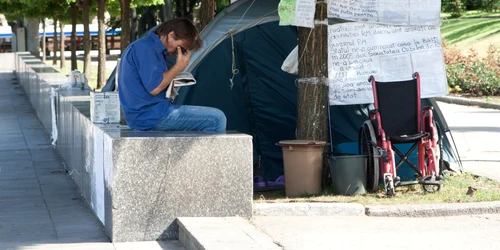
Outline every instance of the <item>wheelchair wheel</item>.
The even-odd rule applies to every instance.
[[[442,174],[445,169],[444,161],[443,154],[444,156],[443,143],[443,137],[441,134],[440,128],[439,124],[435,121],[433,121],[433,124],[437,131],[437,147],[439,147],[438,151],[439,155],[436,155],[436,158],[438,162],[438,175],[442,175]],[[428,117],[425,117],[425,122],[426,130],[424,131],[430,131],[430,127],[428,127]]]
[[[443,157],[444,153],[443,144],[443,137],[441,134],[439,125],[436,123],[435,123],[438,133],[438,138],[437,145],[439,148],[438,169],[439,167],[438,171],[439,171],[438,175],[443,175],[443,171],[445,170],[444,158]]]
[[[377,143],[375,131],[372,124],[370,120],[366,120],[363,125],[360,132],[360,141],[362,150],[362,154],[367,156],[367,163],[366,167],[367,179],[367,184],[366,188],[368,192],[374,192],[378,191],[379,175],[379,161],[377,149],[376,147]]]

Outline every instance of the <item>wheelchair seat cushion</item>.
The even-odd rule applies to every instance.
[[[428,137],[429,135],[429,133],[421,133],[412,135],[407,135],[391,136],[387,138],[387,139],[391,141],[391,143],[395,144],[396,143],[403,143],[414,142],[424,137]]]

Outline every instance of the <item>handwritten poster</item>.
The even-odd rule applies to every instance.
[[[440,21],[441,1],[433,0],[328,0],[328,18],[338,18],[353,21],[371,22],[385,24],[414,25],[439,25]]]
[[[314,28],[314,18],[315,12],[316,0],[281,0],[278,7],[278,12],[280,19],[279,25],[283,26],[288,25],[305,27]]]
[[[440,31],[438,26],[396,26],[353,22],[332,25],[328,26],[328,44],[329,96],[330,105],[364,104],[373,102],[371,83],[367,81],[370,75],[374,75],[377,81],[398,81],[411,79],[414,72],[419,72],[421,81],[421,97],[425,98],[446,95],[448,91]]]

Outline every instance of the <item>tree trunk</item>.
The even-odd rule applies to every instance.
[[[132,8],[131,11],[131,20],[130,37],[130,43],[136,40],[137,39],[138,25],[137,9],[136,8]]]
[[[304,28],[302,27],[298,28],[299,48],[299,69],[298,100],[297,139],[318,140],[327,141],[328,137],[327,114],[329,106],[328,101],[328,73],[327,60],[328,44],[327,25],[316,25],[314,29]],[[325,20],[327,17],[327,11],[326,2],[318,1],[316,5],[316,9],[315,20]]]
[[[105,16],[106,0],[98,0],[98,35],[99,39],[98,64],[98,73],[96,89],[101,89],[105,85],[106,77],[106,47],[105,24]]]
[[[204,0],[201,2],[200,15],[200,31],[203,30],[204,27],[214,19],[215,7],[216,5],[215,0]]]
[[[71,70],[77,70],[77,66],[76,47],[77,47],[76,42],[76,29],[78,13],[78,6],[74,3],[71,4],[72,14],[72,24],[71,43]]]
[[[455,10],[458,17],[462,16],[461,15],[461,9],[460,2],[459,0],[455,0]]]
[[[83,41],[84,53],[84,66],[83,71],[88,81],[90,81],[91,75],[91,57],[90,52],[91,48],[90,37],[90,33],[89,26],[90,22],[89,17],[89,12],[90,0],[82,0],[81,2],[82,14],[82,18],[84,29]]]
[[[156,20],[157,20],[156,13],[156,9],[150,6],[149,6],[144,9],[144,11],[139,19],[138,26],[138,36],[140,37],[153,27],[157,25]]]
[[[142,17],[144,18],[145,23],[146,27],[146,31],[150,30],[151,29],[157,25],[157,21],[156,8],[153,6],[150,6],[146,7],[146,10]]]
[[[187,7],[188,3],[187,4],[188,0],[182,0],[182,13],[183,17],[187,17],[186,16],[188,12],[188,5]]]
[[[130,43],[130,6],[131,0],[120,0],[121,14],[121,51],[123,54],[123,51],[127,48]]]
[[[61,69],[65,67],[65,41],[64,26],[65,26],[63,22],[59,22],[60,26],[61,37],[60,44],[60,67]]]
[[[172,0],[164,0],[163,11],[163,22],[169,20],[173,18],[173,11],[172,4]]]
[[[54,28],[53,43],[53,65],[57,65],[57,55],[58,47],[57,30],[57,19],[54,19],[53,28]]]
[[[182,1],[180,0],[175,0],[176,2],[175,13],[176,11],[176,17],[181,17],[183,16],[182,7]]]
[[[185,16],[191,20],[192,22],[194,19],[194,7],[198,1],[196,0],[189,0],[189,4],[187,12]],[[215,3],[214,4],[214,10],[215,8]],[[186,1],[188,0],[184,0]],[[213,1],[215,2],[215,0]]]
[[[46,41],[46,25],[45,20],[46,19],[42,18],[42,26],[43,30],[42,37],[42,62],[45,63],[46,61],[46,54],[47,50]]]

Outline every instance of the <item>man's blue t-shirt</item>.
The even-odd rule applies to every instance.
[[[148,35],[130,44],[123,54],[120,63],[118,81],[118,88],[119,96],[125,119],[130,128],[141,130],[149,130],[153,129],[160,119],[173,111],[175,107],[166,96],[166,89],[162,90],[158,95],[154,96],[149,93],[163,81],[163,73],[167,71],[166,56],[166,49],[155,33],[151,30]]]

